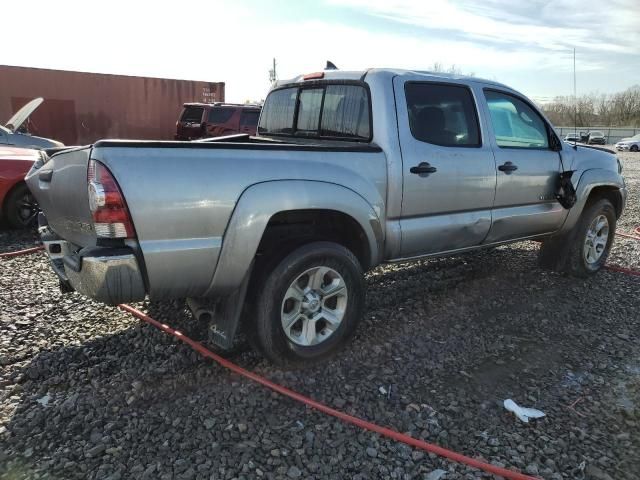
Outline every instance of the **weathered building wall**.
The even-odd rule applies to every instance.
[[[225,82],[209,82],[126,76],[7,66],[0,65],[0,122],[5,123],[17,109],[33,98],[41,97],[45,100],[31,118],[30,131],[35,135],[56,139],[68,145],[88,144],[102,138],[156,139],[170,140],[175,133],[175,125],[184,102],[205,102],[224,101],[225,91]]]

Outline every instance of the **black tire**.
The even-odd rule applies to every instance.
[[[23,183],[16,186],[7,197],[5,200],[4,210],[5,216],[9,225],[14,228],[27,228],[33,226],[36,222],[38,211],[38,206],[35,199],[25,184]]]
[[[615,236],[616,224],[617,220],[614,206],[607,198],[602,198],[588,203],[573,230],[568,248],[565,269],[566,272],[574,276],[585,278],[598,272],[605,264],[612,244]],[[584,250],[587,233],[595,219],[601,215],[605,216],[608,223],[608,234],[605,246],[598,260],[592,263],[587,262]]]
[[[355,256],[346,248],[336,243],[321,241],[307,244],[298,248],[286,256],[269,271],[263,271],[254,286],[259,292],[255,299],[253,328],[249,327],[253,332],[253,341],[266,358],[280,365],[302,365],[315,363],[334,353],[343,346],[352,335],[364,312],[366,287],[361,266]],[[347,298],[342,319],[338,326],[325,339],[314,345],[301,345],[293,341],[285,332],[281,317],[287,291],[294,281],[305,276],[305,272],[318,267],[328,267],[339,274],[345,285]],[[320,312],[327,307],[321,302]],[[326,334],[324,329],[320,334]]]
[[[633,145],[630,147],[630,151],[634,152],[638,152],[639,150],[639,149],[638,145]]]
[[[544,240],[539,255],[539,265],[543,268],[566,273],[579,278],[585,278],[598,272],[605,265],[615,235],[616,223],[616,216],[614,207],[608,199],[601,198],[588,202],[585,208],[573,229],[565,234],[554,236]],[[584,251],[587,232],[595,218],[603,214],[607,219],[609,230],[607,241],[600,258],[594,263],[587,262]]]

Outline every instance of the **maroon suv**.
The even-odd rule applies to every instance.
[[[256,134],[261,107],[256,105],[217,103],[208,104],[202,103],[186,103],[179,119],[176,124],[177,130],[175,140],[190,140],[241,133]]]

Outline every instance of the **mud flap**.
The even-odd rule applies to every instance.
[[[199,299],[191,298],[187,299],[187,303],[193,314],[198,322],[208,322],[207,329],[207,336],[209,342],[225,350],[230,350],[234,347],[234,342],[240,321],[240,317],[244,308],[245,299],[253,265],[252,263],[241,284],[238,289],[228,296],[217,300],[198,298]]]
[[[545,239],[542,244],[539,252],[538,261],[539,266],[544,269],[562,272],[566,270],[570,247],[575,232],[572,229],[571,231]]]

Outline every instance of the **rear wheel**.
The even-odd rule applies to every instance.
[[[315,242],[301,247],[286,256],[269,272],[265,272],[264,280],[256,285],[260,292],[257,296],[255,312],[255,341],[266,357],[278,364],[299,364],[312,363],[326,357],[344,345],[354,331],[363,313],[365,296],[365,284],[361,267],[355,256],[343,246],[332,242]]]
[[[5,202],[5,215],[10,226],[14,228],[25,228],[34,225],[37,218],[38,210],[38,205],[34,197],[25,184],[20,184],[9,194]]]

